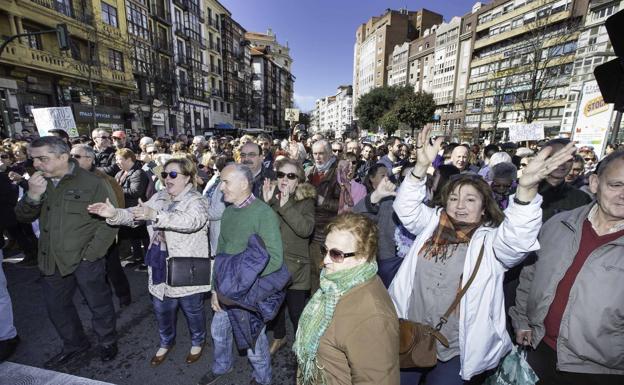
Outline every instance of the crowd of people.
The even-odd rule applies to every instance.
[[[377,142],[347,138],[336,140],[299,131],[283,141],[266,135],[234,137],[179,136],[154,138],[96,128],[89,137],[70,138],[63,130],[51,130],[48,136],[5,139],[0,150],[0,259],[24,253],[18,267],[40,269],[47,313],[63,344],[59,353],[44,364],[52,370],[80,357],[91,348],[72,298],[78,288],[88,304],[101,361],[114,361],[118,351],[115,313],[133,302],[125,268],[145,271],[159,334],[149,365],[159,367],[176,343],[176,313],[182,309],[191,337],[186,364],[198,363],[210,337],[213,356],[206,384],[219,384],[234,368],[234,347],[247,353],[253,385],[272,383],[271,356],[286,346],[296,354],[298,384],[360,384],[443,385],[484,383],[516,344],[528,349],[527,360],[543,384],[623,384],[624,376],[624,150],[609,144],[601,160],[592,147],[579,147],[567,139],[543,140],[522,148],[514,143],[480,144],[448,143],[424,129],[414,138],[391,137]],[[407,367],[400,362],[401,319],[435,328],[444,337],[436,342],[436,363],[425,367]],[[19,345],[5,275],[0,268],[0,361],[8,359]],[[174,264],[187,258],[195,264],[211,266],[210,277],[173,277]],[[288,344],[287,320],[295,332]],[[207,317],[206,299],[212,311]]]

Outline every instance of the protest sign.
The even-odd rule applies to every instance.
[[[71,107],[52,107],[48,108],[37,108],[31,110],[40,136],[45,136],[49,135],[49,131],[53,129],[60,129],[68,133],[69,137],[77,137],[78,133]]]
[[[541,123],[524,123],[520,124],[513,124],[509,126],[509,141],[513,142],[528,141],[534,141],[544,139],[544,125]]]

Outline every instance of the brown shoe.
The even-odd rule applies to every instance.
[[[169,347],[165,354],[158,356],[160,355],[154,355],[151,360],[150,363],[150,364],[152,367],[156,367],[160,365],[166,358],[168,354],[172,351],[174,346],[172,345],[173,346]]]
[[[270,354],[273,355],[286,344],[286,340],[285,338],[282,338],[278,339],[274,339],[270,347]]]
[[[189,353],[186,358],[186,360],[185,360],[187,364],[191,364],[197,361],[198,361],[202,354],[204,345],[201,346],[202,349],[196,354]]]

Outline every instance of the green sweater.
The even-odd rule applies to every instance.
[[[220,233],[218,242],[217,253],[238,254],[246,249],[249,237],[254,234],[259,235],[263,241],[270,256],[269,262],[263,271],[261,275],[264,276],[278,270],[281,266],[283,262],[283,248],[278,218],[273,210],[258,198],[248,206],[241,208],[237,208],[232,205],[227,207],[222,215]]]

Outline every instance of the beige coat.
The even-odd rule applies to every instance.
[[[150,238],[155,230],[163,230],[165,235],[169,257],[196,257],[209,258],[208,239],[208,201],[190,184],[176,198],[172,199],[166,190],[162,190],[153,195],[146,205],[157,211],[158,222],[147,221]],[[151,268],[148,268],[149,275],[148,286],[150,293],[161,300],[166,296],[176,298],[209,291],[211,286],[196,286],[174,287],[168,286],[165,282],[156,285],[152,284]],[[135,226],[139,224],[133,221],[132,215],[128,209],[117,209],[115,216],[106,221],[112,225]]]
[[[366,384],[375,385],[399,385],[399,323],[394,306],[380,278],[376,277],[351,290],[341,298],[336,307],[332,321],[320,341],[317,356],[317,364],[323,369],[323,373],[328,385]]]

